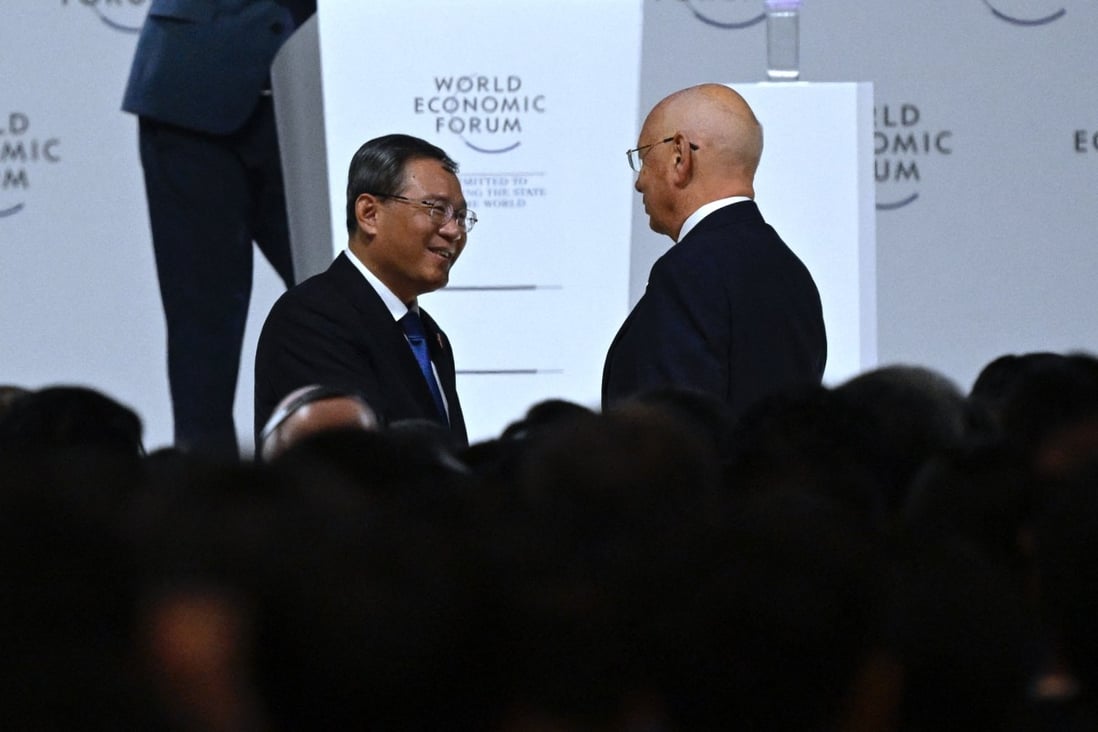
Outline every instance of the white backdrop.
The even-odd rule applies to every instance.
[[[881,362],[907,361],[940,369],[966,388],[983,365],[1001,353],[1040,349],[1096,349],[1098,322],[1092,284],[1098,279],[1098,140],[1098,56],[1092,51],[1098,4],[1092,0],[912,0],[903,3],[856,0],[806,0],[802,18],[802,76],[809,81],[873,81],[876,100],[878,347]],[[148,442],[153,447],[170,441],[170,418],[164,362],[163,323],[156,288],[133,118],[118,109],[145,0],[5,0],[0,11],[0,367],[0,382],[34,387],[57,382],[90,384],[135,407],[146,422]],[[754,82],[765,78],[765,29],[760,19],[762,0],[644,0],[637,125],[648,107],[674,89],[703,81]],[[259,323],[278,291],[272,274],[259,263],[236,419],[245,435],[251,422],[251,352]],[[667,243],[656,241],[633,248],[628,278],[630,299],[639,298],[651,264]],[[398,55],[361,68],[361,74],[385,73],[415,55],[416,44],[434,41],[417,24]],[[539,63],[550,75],[573,46],[563,43]],[[561,75],[559,82],[581,88],[602,71],[590,68],[585,74]],[[619,153],[634,144],[635,131],[608,144]],[[505,26],[518,22],[515,2],[496,19]],[[455,53],[455,61],[478,41],[474,34]],[[601,366],[605,346],[589,355],[594,368]],[[364,47],[374,39],[370,28],[357,32]],[[825,186],[828,171],[805,170]],[[632,224],[647,225],[635,205]],[[519,57],[504,48],[500,64]],[[612,23],[604,33],[622,32]]]

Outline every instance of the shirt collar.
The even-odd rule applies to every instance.
[[[348,247],[344,251],[350,261],[374,289],[392,315],[395,321],[399,321],[410,310],[418,311],[418,306],[415,300],[410,307],[406,305],[363,263],[358,258]]]
[[[720,199],[704,204],[687,218],[680,229],[679,235],[676,241],[680,241],[699,223],[710,214],[719,209],[735,203],[752,200],[745,196],[733,196]]]

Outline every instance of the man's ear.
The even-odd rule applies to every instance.
[[[371,237],[377,234],[378,217],[380,212],[379,199],[370,194],[363,193],[356,198],[354,207],[356,220],[360,231]]]
[[[672,163],[670,168],[674,183],[679,186],[683,186],[692,178],[694,171],[693,147],[687,138],[680,132],[676,132],[672,144],[674,149]]]

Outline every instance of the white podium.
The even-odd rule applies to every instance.
[[[313,15],[295,32],[279,51],[272,64],[271,77],[284,180],[295,280],[299,282],[326,269],[333,258],[332,204],[328,187],[327,148],[325,140],[325,112],[320,69],[320,54],[317,16]]]

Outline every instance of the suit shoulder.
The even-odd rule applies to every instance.
[[[324,272],[307,279],[282,293],[273,304],[266,319],[267,323],[277,322],[282,323],[312,316],[319,317],[344,317],[355,309],[350,293]]]

